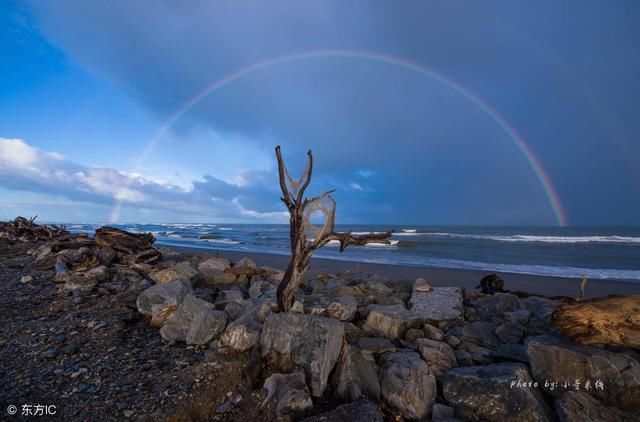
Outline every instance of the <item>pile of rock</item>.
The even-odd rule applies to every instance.
[[[18,217],[12,221],[4,222],[0,222],[0,239],[5,239],[11,242],[33,242],[50,240],[70,234],[64,227],[53,225],[48,226],[44,225],[39,225],[34,223],[36,217],[29,219],[22,217]]]

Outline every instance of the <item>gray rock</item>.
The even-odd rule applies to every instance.
[[[80,293],[87,294],[91,292],[99,282],[95,278],[89,277],[82,273],[63,272],[63,278],[65,282],[63,287],[67,290],[76,291]]]
[[[248,305],[240,317],[229,324],[221,337],[222,344],[240,352],[248,350],[257,345],[260,339],[262,328],[262,324],[269,313],[273,310],[277,308],[277,304],[273,301],[265,299],[266,300],[258,300]]]
[[[447,402],[455,408],[457,414],[464,419],[476,421],[554,421],[553,414],[546,404],[542,395],[534,386],[526,366],[519,363],[502,363],[493,365],[471,366],[453,369],[446,374],[443,380],[443,395]],[[518,387],[512,383],[518,382],[526,383],[527,387]],[[531,381],[531,387],[528,386]]]
[[[616,407],[629,412],[640,412],[640,363],[628,354],[622,353],[616,353],[602,349],[577,344],[559,337],[545,336],[527,337],[525,344],[526,350],[529,357],[533,376],[547,393],[553,396],[557,396],[565,392],[564,382],[568,382],[568,388],[573,389],[574,380],[579,380],[584,387],[586,381],[590,381],[592,388],[586,392],[608,405]],[[602,382],[602,388],[595,387],[596,382]]]
[[[525,309],[523,310],[519,310],[507,312],[504,313],[504,321],[510,323],[516,323],[525,326],[528,324],[531,312]]]
[[[529,358],[526,352],[524,345],[518,344],[500,344],[496,349],[492,351],[492,355],[494,359],[505,360],[520,362],[529,364]]]
[[[329,302],[328,306],[326,308],[327,313],[330,318],[336,319],[342,321],[350,321],[354,319],[357,309],[357,301],[352,297],[347,296],[343,297],[339,297]]]
[[[186,295],[193,294],[190,282],[183,280],[177,280],[164,284],[156,284],[143,291],[137,298],[136,303],[138,311],[144,315],[150,317],[152,316],[152,307],[155,305],[172,306],[176,308],[182,301]]]
[[[278,417],[294,415],[302,413],[312,408],[313,404],[308,388],[305,382],[305,374],[301,371],[288,374],[274,374],[265,380],[264,387],[267,391],[267,396],[262,404],[263,406],[275,397],[276,401],[276,412]]]
[[[234,264],[234,268],[247,269],[257,269],[258,267],[257,265],[251,258],[247,257],[243,257]]]
[[[464,341],[458,346],[457,350],[463,350],[469,353],[474,364],[489,364],[493,362],[494,355],[492,350],[485,347],[480,346],[476,344]]]
[[[515,344],[519,343],[523,336],[525,331],[521,325],[517,323],[506,322],[506,323],[500,325],[495,329],[495,333],[499,340],[504,343],[511,344]]]
[[[440,403],[434,403],[432,410],[432,421],[438,421],[442,420],[451,419],[455,417],[454,412],[454,408],[449,406],[444,405]]]
[[[452,348],[446,343],[428,339],[417,339],[416,343],[418,350],[428,365],[434,375],[439,378],[452,368],[457,367],[458,365],[455,354]]]
[[[361,350],[364,356],[371,361],[375,361],[375,355],[379,355],[385,352],[392,352],[396,350],[396,348],[387,338],[379,337],[360,337],[358,340],[358,346]]]
[[[230,268],[230,261],[223,258],[219,258],[213,257],[205,260],[198,265],[198,270],[206,280],[213,277],[222,275],[226,269]]]
[[[437,389],[435,376],[431,372],[428,365],[423,361],[417,353],[406,351],[399,351],[383,356],[379,373],[382,397],[389,406],[400,413],[404,417],[411,420],[424,419],[428,417],[435,399]]]
[[[504,313],[526,309],[524,305],[516,295],[509,293],[497,293],[492,295],[488,295],[477,299],[472,304],[479,319],[486,321],[491,321],[493,317],[502,317]]]
[[[171,343],[178,341],[184,341],[188,344],[195,344],[199,345],[206,344],[221,334],[225,327],[226,323],[226,315],[224,312],[215,310],[214,305],[203,300],[199,299],[192,295],[187,295],[184,299],[178,306],[174,315],[166,321],[160,330],[160,333],[163,338]]]
[[[375,404],[367,400],[359,400],[352,403],[343,404],[332,410],[319,415],[306,418],[301,420],[301,422],[383,422],[383,417]]]
[[[424,338],[424,332],[422,329],[416,328],[411,328],[406,330],[404,335],[404,339],[409,342],[413,342],[417,340],[417,339]]]
[[[368,311],[367,318],[363,326],[364,331],[369,333],[394,339],[398,339],[403,337],[405,331],[409,328],[422,326],[422,322],[421,318],[416,316],[401,305],[369,305],[367,308]]]
[[[533,296],[521,300],[523,304],[530,313],[529,322],[527,327],[529,335],[549,334],[553,334],[557,333],[552,320],[552,314],[561,303],[550,299]]]
[[[270,297],[275,298],[277,289],[275,285],[263,279],[252,279],[249,286],[248,293],[251,298],[255,298]]]
[[[191,280],[198,275],[198,271],[194,269],[188,261],[183,261],[166,269],[153,272],[149,274],[150,278],[157,283],[168,283],[177,280]]]
[[[447,332],[448,335],[452,335],[458,338],[462,342],[472,343],[481,346],[489,348],[495,348],[498,344],[498,338],[494,335],[495,326],[489,322],[481,321],[475,321],[473,322],[466,323],[462,326],[457,326]]]
[[[413,314],[422,318],[424,321],[438,323],[442,321],[447,321],[458,320],[462,318],[463,308],[463,301],[462,290],[457,287],[434,287],[431,291],[427,292],[414,291],[411,296],[410,303],[410,309]]]
[[[389,296],[394,291],[385,284],[385,283],[379,280],[371,279],[364,284],[368,294],[375,296]]]
[[[353,345],[345,345],[339,358],[333,378],[333,383],[337,394],[343,401],[354,401],[364,396],[379,401],[380,397],[380,386],[378,376],[378,369],[375,363],[365,358],[358,347]]]
[[[579,422],[588,421],[611,422],[630,422],[637,421],[639,417],[622,411],[616,408],[607,406],[585,392],[579,391],[569,391],[564,393],[556,399],[555,406],[556,412],[561,422]]]
[[[30,283],[33,281],[33,277],[30,275],[25,275],[20,278],[21,283],[25,284]]]
[[[432,291],[432,288],[425,279],[421,278],[417,278],[414,283],[413,286],[413,291],[416,292],[428,292]]]
[[[438,328],[434,326],[429,324],[425,324],[423,328],[424,333],[425,337],[434,340],[438,341],[442,341],[445,337],[443,331]]]
[[[342,323],[333,319],[302,314],[290,313],[277,313],[268,316],[263,327],[260,342],[263,356],[273,352],[285,359],[303,368],[310,381],[311,391],[314,397],[320,397],[326,388],[328,377],[338,359],[344,336],[344,327]]]

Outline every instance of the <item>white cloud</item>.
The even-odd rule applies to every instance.
[[[84,166],[65,159],[59,153],[42,151],[19,139],[0,138],[0,187],[11,190],[26,191],[65,197],[75,201],[83,201],[106,205],[113,204],[115,208],[125,205],[210,215],[214,217],[242,216],[249,220],[253,219],[281,221],[285,215],[278,201],[278,193],[273,189],[277,186],[275,175],[269,172],[254,172],[243,170],[238,173],[234,184],[207,175],[203,176],[204,181],[192,181],[188,187],[175,185],[155,178],[150,178],[138,173],[128,173],[109,168]]]

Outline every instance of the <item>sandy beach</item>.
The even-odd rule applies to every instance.
[[[473,290],[478,284],[479,280],[491,272],[457,269],[418,267],[344,261],[319,258],[312,258],[309,274],[311,277],[323,273],[338,273],[356,268],[367,273],[376,274],[394,281],[413,280],[419,277],[425,278],[432,286],[457,286]],[[549,296],[566,296],[575,297],[578,292],[579,279],[551,277],[512,273],[498,273],[505,281],[505,289]],[[182,252],[208,256],[218,256],[234,261],[246,256],[252,257],[260,266],[272,267],[284,270],[288,264],[289,256],[246,252],[216,251],[209,249],[170,247],[168,249]],[[640,282],[598,279],[590,279],[585,290],[585,298],[603,297],[609,295],[632,294],[640,294]]]

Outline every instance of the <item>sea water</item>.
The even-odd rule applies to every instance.
[[[351,246],[341,254],[337,244],[330,244],[317,251],[313,256],[341,260],[399,265],[482,270],[578,278],[586,275],[591,278],[619,279],[640,282],[640,228],[606,227],[478,227],[343,225],[336,225],[336,231],[350,231],[355,234],[382,232],[390,228],[396,229],[390,245],[372,244],[365,246]],[[289,225],[247,224],[195,224],[112,224],[112,226],[134,232],[152,232],[160,245],[203,248],[215,250],[285,254],[289,253]],[[102,224],[67,224],[69,231],[93,233]]]

